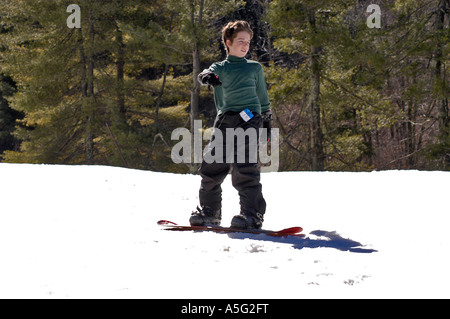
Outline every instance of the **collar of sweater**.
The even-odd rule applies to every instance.
[[[240,58],[232,55],[228,55],[226,60],[232,63],[246,62],[244,61],[246,61],[245,57]]]

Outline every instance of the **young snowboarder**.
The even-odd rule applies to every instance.
[[[222,192],[221,185],[228,173],[232,169],[232,183],[239,193],[241,210],[239,215],[234,216],[231,222],[231,227],[243,229],[261,229],[266,208],[266,203],[263,197],[259,170],[256,158],[257,146],[259,138],[259,128],[263,127],[270,130],[272,117],[265,79],[262,66],[257,62],[245,59],[253,34],[248,21],[235,21],[227,24],[222,31],[222,40],[227,52],[227,58],[223,61],[214,63],[197,77],[201,84],[214,86],[214,96],[217,112],[212,139],[205,155],[199,171],[202,178],[199,194],[200,206],[191,216],[190,221],[192,226],[220,225],[222,214],[221,210]],[[223,160],[209,162],[205,161],[208,152],[212,154],[219,151],[217,147],[222,147]],[[241,139],[227,135],[227,129],[232,129],[238,132],[244,132],[245,139]],[[239,155],[244,155],[245,161],[239,160]],[[221,139],[216,138],[220,132]],[[230,144],[232,153],[230,160]]]

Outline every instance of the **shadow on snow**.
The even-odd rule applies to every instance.
[[[314,230],[308,235],[313,235],[313,238],[309,237],[298,237],[294,236],[280,237],[274,237],[263,234],[233,233],[226,234],[231,238],[236,239],[248,239],[266,241],[290,244],[296,249],[311,248],[333,248],[342,251],[347,251],[357,253],[370,253],[377,252],[377,250],[366,248],[359,242],[349,239],[344,238],[335,231]]]

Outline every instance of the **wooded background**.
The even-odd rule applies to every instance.
[[[396,169],[450,170],[450,124],[448,107],[449,22],[450,0],[339,0],[244,0],[108,0],[98,1],[76,0],[0,0],[0,161],[22,163],[100,164],[172,172],[188,172],[194,169],[184,164],[176,165],[171,159],[171,147],[179,141],[171,141],[171,132],[178,127],[190,128],[193,120],[202,118],[205,130],[212,125],[215,115],[212,90],[198,85],[196,79],[198,72],[227,57],[220,38],[220,30],[229,20],[248,20],[255,32],[247,58],[257,60],[264,65],[276,127],[280,128],[280,170],[307,170],[360,171]],[[81,28],[68,28],[66,8],[74,2],[81,7]],[[368,28],[369,4],[378,4],[381,9],[381,28]]]

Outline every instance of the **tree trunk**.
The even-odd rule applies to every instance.
[[[439,132],[439,140],[445,145],[449,139],[450,129],[450,122],[448,100],[444,94],[448,91],[445,75],[445,64],[443,64],[443,45],[444,29],[445,19],[450,9],[450,0],[440,0],[436,13],[436,23],[435,23],[437,35],[437,47],[434,56],[435,62],[434,77],[436,85],[443,86],[437,90],[440,92],[438,99],[438,110]],[[448,152],[443,155],[442,161],[444,167],[450,167],[450,155]],[[444,66],[444,76],[442,76],[442,66]]]
[[[81,63],[81,100],[83,116],[85,117],[84,146],[85,162],[92,165],[93,159],[93,136],[91,126],[91,122],[90,99],[93,93],[93,68],[92,57],[87,57],[85,50],[85,39],[83,35],[82,29],[78,29],[79,39],[78,39],[80,59]]]
[[[200,72],[200,55],[198,50],[193,51],[193,88],[191,94],[191,146],[192,150],[191,154],[193,154],[193,163],[198,163],[202,160],[198,156],[197,152],[195,152],[195,148],[194,146],[196,141],[194,135],[198,132],[194,132],[195,126],[193,122],[199,118],[199,107],[200,89],[200,85],[197,79],[198,75]]]
[[[406,111],[407,120],[406,125],[406,135],[405,142],[406,152],[405,156],[407,157],[406,166],[407,169],[412,169],[416,167],[416,145],[415,141],[416,137],[416,132],[415,125],[412,124],[416,122],[416,108],[414,104],[414,101],[410,101],[408,107]]]
[[[125,62],[124,51],[123,34],[119,27],[120,26],[116,26],[116,30],[118,50],[118,56],[116,64],[117,74],[117,106],[119,119],[117,120],[120,122],[125,122],[125,116],[126,110],[125,106],[124,87],[124,70]]]
[[[87,164],[93,164],[94,162],[93,122],[94,118],[94,66],[93,55],[94,29],[92,17],[92,13],[89,11],[89,29],[88,33],[89,47],[89,52],[87,56],[87,64],[86,93],[86,107],[86,120],[85,143],[85,158]]]
[[[164,66],[163,82],[162,83],[159,94],[156,101],[155,106],[155,118],[156,134],[154,135],[158,135],[160,133],[159,130],[159,111],[164,93],[166,83],[167,79],[167,75],[169,70],[169,65],[165,63]]]
[[[442,0],[438,8],[437,12],[436,21],[437,41],[438,45],[435,54],[435,76],[437,83],[443,86],[442,92],[445,92],[445,74],[442,80],[442,61],[443,57],[442,46],[443,46],[442,39],[444,27],[446,13],[450,8],[447,8],[447,3],[450,1]],[[439,121],[441,129],[448,128],[449,123],[448,104],[448,100],[443,97],[439,102]]]
[[[311,136],[310,140],[311,146],[311,166],[313,171],[323,171],[324,169],[323,135],[321,127],[321,115],[319,102],[320,88],[321,72],[319,60],[320,47],[313,43],[311,47],[310,68],[311,74],[311,78],[309,94],[308,106],[310,113],[310,132]],[[316,25],[315,14],[312,10],[309,14],[309,23],[314,33],[316,29]]]
[[[200,72],[200,59],[199,36],[197,31],[202,25],[203,12],[204,0],[200,0],[200,5],[198,11],[198,21],[196,21],[195,16],[195,12],[196,10],[194,2],[191,8],[191,21],[194,32],[193,40],[193,50],[192,54],[193,62],[193,86],[191,94],[191,112],[190,116],[191,136],[191,154],[193,154],[193,170],[196,170],[197,165],[195,164],[201,162],[201,154],[197,154],[195,145],[196,141],[194,134],[198,133],[194,131],[195,126],[193,122],[199,118],[199,110],[200,88],[200,84],[197,78]]]
[[[78,41],[81,65],[81,108],[83,113],[85,126],[84,137],[84,148],[85,162],[88,164],[93,164],[94,160],[93,123],[93,112],[94,86],[93,82],[94,76],[94,65],[92,48],[94,37],[94,31],[91,11],[89,11],[89,23],[87,35],[85,38],[83,35],[83,29],[78,29],[79,38]],[[85,43],[89,41],[88,47],[88,51],[86,54]]]

